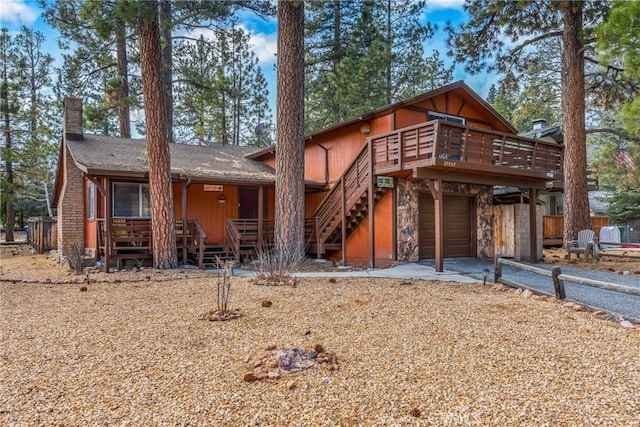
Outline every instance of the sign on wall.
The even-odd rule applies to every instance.
[[[393,188],[394,186],[394,182],[393,177],[385,176],[377,176],[377,185],[378,187],[387,188]]]
[[[204,184],[204,191],[207,192],[222,192],[224,188],[223,189],[223,185],[208,184]]]

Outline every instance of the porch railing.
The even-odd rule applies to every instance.
[[[133,259],[140,262],[151,257],[153,250],[151,220],[140,218],[111,218],[109,237],[107,233],[105,219],[96,220],[97,228],[98,248],[99,254],[107,255],[116,260],[118,267],[123,259]],[[199,267],[203,268],[206,234],[196,219],[189,219],[185,228],[182,219],[177,219],[175,224],[176,240],[176,247],[177,251],[186,250],[186,256],[196,256]],[[105,263],[105,268],[109,267]],[[179,251],[178,256],[182,255]]]
[[[275,239],[275,221],[271,219],[262,220],[262,226],[258,219],[227,219],[225,227],[225,238],[226,244],[238,261],[242,255],[254,254],[259,251],[264,249],[268,250],[273,246]],[[317,219],[314,217],[305,219],[305,242],[307,247],[316,243],[317,235]]]

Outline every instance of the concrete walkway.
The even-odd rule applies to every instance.
[[[436,272],[434,267],[429,266],[416,263],[408,263],[386,268],[382,268],[362,270],[351,270],[347,269],[335,271],[301,272],[295,273],[293,275],[300,278],[309,277],[358,277],[381,278],[416,279],[446,281],[450,281],[462,283],[477,284],[482,283],[483,281],[452,270],[446,270],[442,272]],[[234,276],[254,276],[257,272],[250,270],[244,270],[240,268],[234,268]],[[488,276],[488,280],[492,279]]]
[[[444,262],[445,271],[440,273],[435,271],[433,260],[424,260],[417,263],[408,263],[386,268],[359,270],[350,270],[346,268],[342,271],[326,271],[293,273],[297,277],[355,277],[411,279],[434,280],[473,284],[482,284],[485,274],[488,282],[492,282],[494,278],[494,271],[493,260],[477,258],[446,258]],[[616,313],[635,320],[640,319],[640,297],[570,283],[566,283],[565,288],[568,298],[609,312]],[[536,290],[550,295],[554,294],[552,281],[547,277],[506,266],[503,266],[503,276]],[[639,287],[640,281],[636,275],[623,276],[599,272],[593,272],[563,267],[563,272],[574,275],[591,278],[607,282]],[[234,276],[254,276],[257,272],[238,268],[234,270]],[[553,265],[537,264],[536,267],[551,269]]]

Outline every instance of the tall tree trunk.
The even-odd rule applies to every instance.
[[[564,218],[564,238],[565,242],[576,239],[579,230],[591,228],[588,200],[585,117],[584,62],[582,24],[582,1],[567,1],[560,4],[563,19],[562,82],[562,107],[564,134],[564,187],[565,195]]]
[[[140,51],[145,119],[146,141],[149,171],[149,183],[151,199],[151,218],[153,238],[153,251],[154,267],[164,269],[177,267],[177,257],[175,245],[175,224],[170,169],[170,155],[164,103],[160,38],[160,33],[157,16],[157,1],[151,1],[143,5],[154,10],[153,16],[147,16],[143,11],[139,25]]]
[[[172,40],[172,6],[170,0],[161,0],[160,15],[162,30],[162,50],[163,80],[165,95],[165,110],[167,126],[167,136],[170,144],[174,142],[173,117],[173,93],[172,89],[173,75]]]
[[[6,242],[14,242],[14,236],[13,230],[15,221],[14,219],[15,187],[14,188],[12,141],[11,128],[11,121],[9,95],[8,64],[8,49],[9,37],[6,30],[3,28],[2,41],[2,86],[0,91],[4,121],[4,129],[5,145],[2,153],[5,161],[5,193],[2,198],[5,204],[5,238]]]
[[[118,104],[119,134],[123,138],[131,138],[130,116],[129,101],[128,66],[128,62],[126,46],[126,29],[123,19],[117,19],[116,24],[117,72],[119,80],[117,100]]]
[[[305,202],[304,179],[304,38],[303,30],[304,24],[304,12],[303,1],[294,1],[280,0],[278,4],[277,89],[277,126],[275,215],[276,219],[275,238],[277,256],[286,256],[289,261],[304,257],[304,208]]]
[[[14,242],[14,234],[13,230],[15,222],[14,205],[15,207],[15,193],[12,155],[12,142],[10,126],[11,123],[8,108],[8,100],[3,99],[2,101],[7,107],[4,114],[4,121],[5,127],[4,131],[5,135],[5,142],[4,153],[6,180],[5,184],[6,192],[3,197],[5,204],[5,242]]]

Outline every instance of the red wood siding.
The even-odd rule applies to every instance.
[[[381,267],[393,263],[393,238],[392,231],[393,217],[392,194],[390,190],[376,205],[375,212],[375,261],[376,267]],[[369,217],[367,217],[353,233],[348,237],[346,246],[347,254],[347,264],[368,265],[369,261]]]

